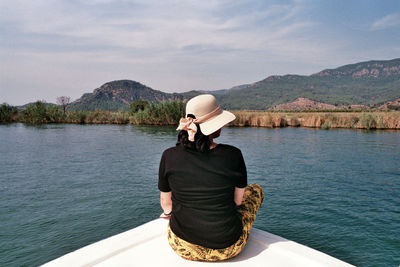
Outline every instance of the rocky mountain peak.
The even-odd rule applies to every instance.
[[[339,78],[346,77],[350,77],[354,79],[367,78],[376,78],[393,76],[400,75],[400,58],[387,61],[373,61],[363,62],[355,64],[347,65],[334,69],[327,69],[310,76],[327,77],[334,77]]]
[[[179,95],[166,93],[153,89],[135,81],[129,80],[116,80],[118,81],[107,82],[98,88],[94,89],[93,93],[86,93],[79,99],[73,102],[70,109],[84,109],[88,110],[101,109],[107,109],[112,110],[122,108],[127,108],[129,104],[136,100],[146,100],[152,102],[157,102],[183,98]]]

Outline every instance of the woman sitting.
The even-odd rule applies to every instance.
[[[158,188],[161,192],[160,196],[161,206],[164,212],[160,217],[169,218],[168,236],[169,244],[177,254],[186,259],[198,261],[218,261],[231,258],[239,254],[246,244],[251,228],[263,199],[263,192],[261,187],[255,184],[247,185],[247,175],[245,163],[241,152],[238,148],[228,145],[215,143],[214,139],[219,137],[222,127],[235,119],[235,115],[220,108],[214,96],[210,95],[200,95],[188,101],[186,107],[186,116],[180,120],[177,145],[164,151],[160,162]]]

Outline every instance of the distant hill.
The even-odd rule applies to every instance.
[[[165,93],[148,87],[140,83],[129,80],[119,80],[115,81],[109,82],[94,90],[93,93],[87,93],[77,100],[71,103],[69,107],[70,110],[94,110],[98,109],[103,110],[121,110],[128,109],[130,104],[131,103],[136,100],[146,100],[152,102],[157,102],[177,99],[181,99],[184,97],[179,94],[175,94]]]
[[[241,85],[235,86],[229,89],[211,90],[207,90],[195,91],[193,92],[200,93],[206,93],[216,95],[222,94],[226,94],[235,90],[239,90],[245,88],[249,86],[249,84],[245,84]]]
[[[156,90],[134,81],[124,80],[109,82],[96,89],[91,93],[84,94],[81,98],[71,104],[70,109],[93,110],[97,109],[114,110],[127,109],[130,103],[138,99],[154,102],[178,99],[188,99],[203,93],[210,93],[216,96],[224,108],[238,110],[242,109],[261,110],[269,109],[281,104],[292,103],[298,98],[302,98],[321,103],[336,106],[381,106],[385,103],[400,98],[400,58],[391,60],[363,62],[339,67],[335,69],[326,69],[309,76],[295,75],[271,76],[263,80],[250,84],[239,85],[231,88],[213,91],[193,91],[171,94]]]
[[[371,61],[348,65],[333,69],[328,69],[309,76],[293,75],[275,76],[271,76],[261,81],[252,84],[240,90],[229,91],[219,97],[221,102],[225,108],[232,109],[267,109],[279,104],[292,102],[301,97],[310,99],[316,101],[334,105],[350,105],[354,104],[363,105],[376,105],[399,98],[400,96],[400,58],[386,61]]]

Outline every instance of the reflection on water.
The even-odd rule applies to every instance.
[[[174,135],[177,133],[176,128],[175,126],[165,126],[161,127],[155,126],[132,126],[131,129],[133,131],[139,131],[145,134],[156,135]]]

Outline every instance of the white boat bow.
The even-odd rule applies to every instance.
[[[297,243],[261,230],[253,228],[250,235],[248,242],[245,248],[237,257],[221,262],[215,263],[188,261],[181,258],[170,248],[167,238],[167,227],[168,221],[164,219],[156,219],[138,227],[97,242],[62,256],[43,265],[44,267],[101,266],[171,266],[177,267],[182,266],[196,266],[208,264],[227,265],[232,266],[250,266],[254,267],[261,266],[292,266],[305,266],[309,267],[316,266],[354,266],[321,252]]]

